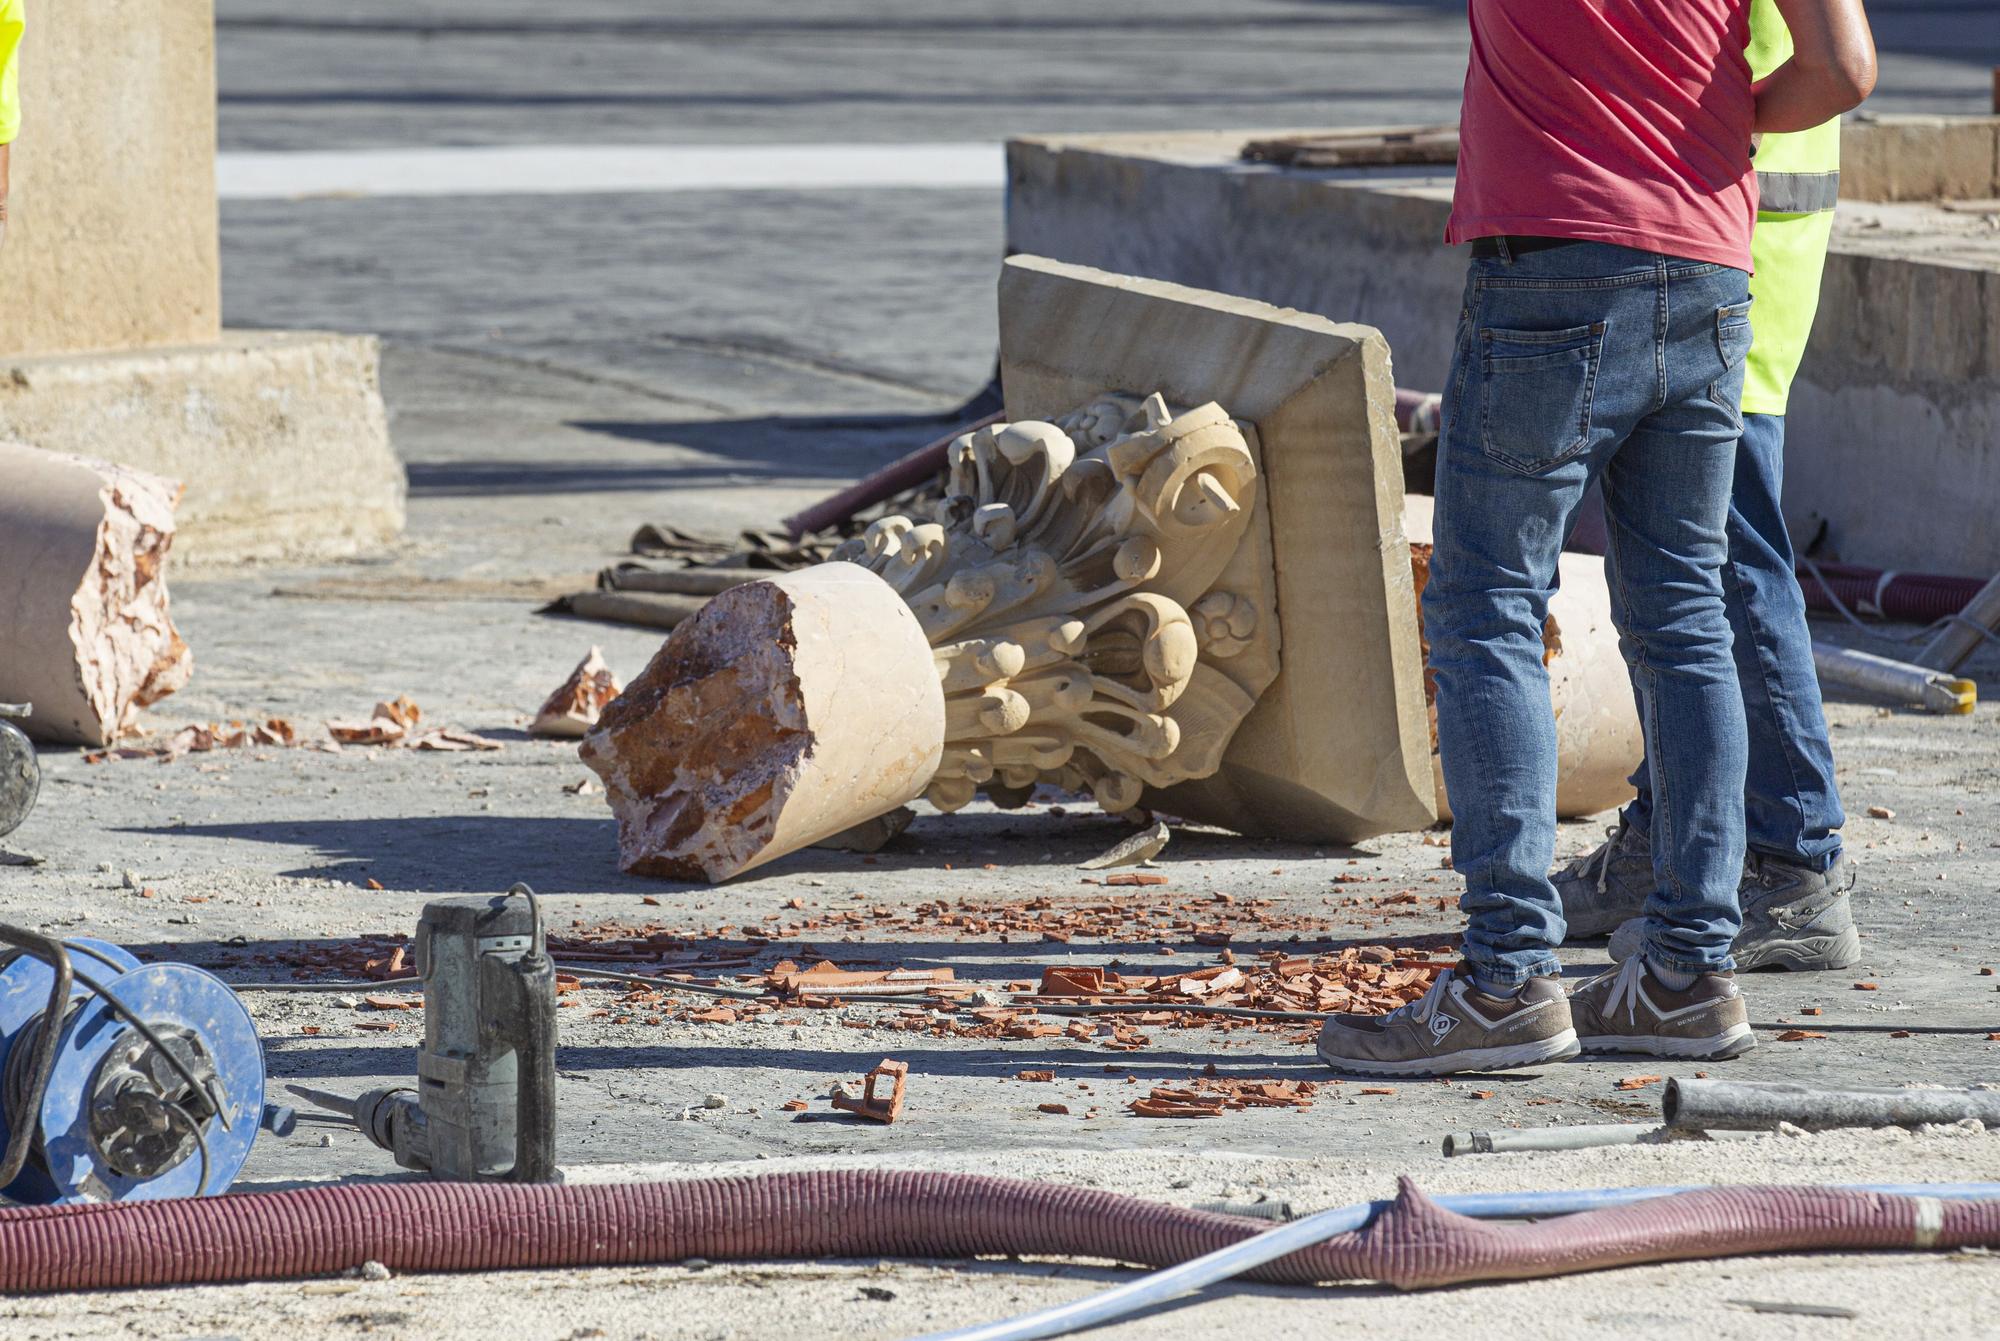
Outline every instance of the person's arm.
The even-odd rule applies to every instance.
[[[1755,130],[1760,133],[1786,133],[1812,129],[1860,104],[1874,88],[1877,70],[1873,38],[1861,0],[1775,0],[1792,38],[1793,57],[1756,85]]]

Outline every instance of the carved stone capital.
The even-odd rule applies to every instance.
[[[1146,787],[1162,787],[1213,772],[1229,737],[1278,671],[1274,584],[1264,546],[1238,562],[1259,515],[1260,474],[1253,431],[1213,402],[1176,411],[1163,398],[1105,394],[1052,422],[1026,421],[983,428],[951,444],[949,490],[928,521],[897,515],[878,521],[831,556],[875,572],[907,601],[934,653],[947,711],[944,756],[925,794],[939,809],[956,810],[983,788],[1002,805],[1020,802],[1038,781],[1091,792],[1109,812],[1134,808]]]

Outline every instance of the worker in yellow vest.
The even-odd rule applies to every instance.
[[[1738,969],[1840,970],[1859,962],[1860,947],[1849,904],[1854,868],[1843,856],[1840,830],[1844,822],[1793,549],[1780,508],[1786,400],[1816,313],[1838,186],[1840,126],[1837,118],[1809,131],[1763,137],[1753,157],[1761,196],[1752,242],[1753,339],[1741,401],[1743,419],[1727,530],[1729,553],[1722,577],[1750,744],[1745,801],[1748,857],[1739,896],[1744,923],[1732,950]],[[1611,954],[1621,961],[1638,947],[1640,913],[1656,882],[1651,848],[1652,786],[1648,760],[1631,779],[1638,791],[1606,843],[1553,875],[1572,939],[1612,935]],[[1773,0],[1752,0],[1748,54],[1753,79],[1761,80],[1792,56],[1793,43]]]
[[[18,87],[18,50],[24,30],[23,0],[0,0],[0,240],[4,240],[9,184],[11,145],[19,130],[20,114]]]

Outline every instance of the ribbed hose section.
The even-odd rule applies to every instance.
[[[1887,619],[1927,624],[1958,612],[1986,585],[1983,579],[1929,574],[1915,574],[1829,563],[1819,563],[1817,572],[1800,562],[1796,574],[1808,607],[1826,613],[1837,613],[1838,608],[1828,591],[1849,609],[1862,614],[1874,614]]]
[[[371,1184],[96,1207],[36,1207],[0,1212],[0,1291],[19,1293],[299,1277],[337,1272],[372,1259],[400,1271],[470,1271],[537,1267],[842,1257],[956,1258],[998,1254],[1097,1258],[1158,1267],[1204,1254],[1268,1228],[1259,1221],[1167,1206],[1090,1189],[959,1174],[847,1170],[655,1183],[591,1186],[424,1183]],[[1463,1281],[1552,1275],[1622,1264],[1781,1250],[2000,1246],[2000,1202],[1945,1202],[1816,1188],[1719,1188],[1521,1226],[1494,1226],[1442,1210],[1405,1181],[1397,1200],[1366,1228],[1272,1263],[1254,1275],[1288,1284],[1365,1278],[1411,1289]]]

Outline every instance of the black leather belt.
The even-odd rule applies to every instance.
[[[1576,244],[1580,239],[1534,236],[1506,236],[1502,237],[1483,237],[1472,241],[1472,255],[1478,259],[1499,259]]]

